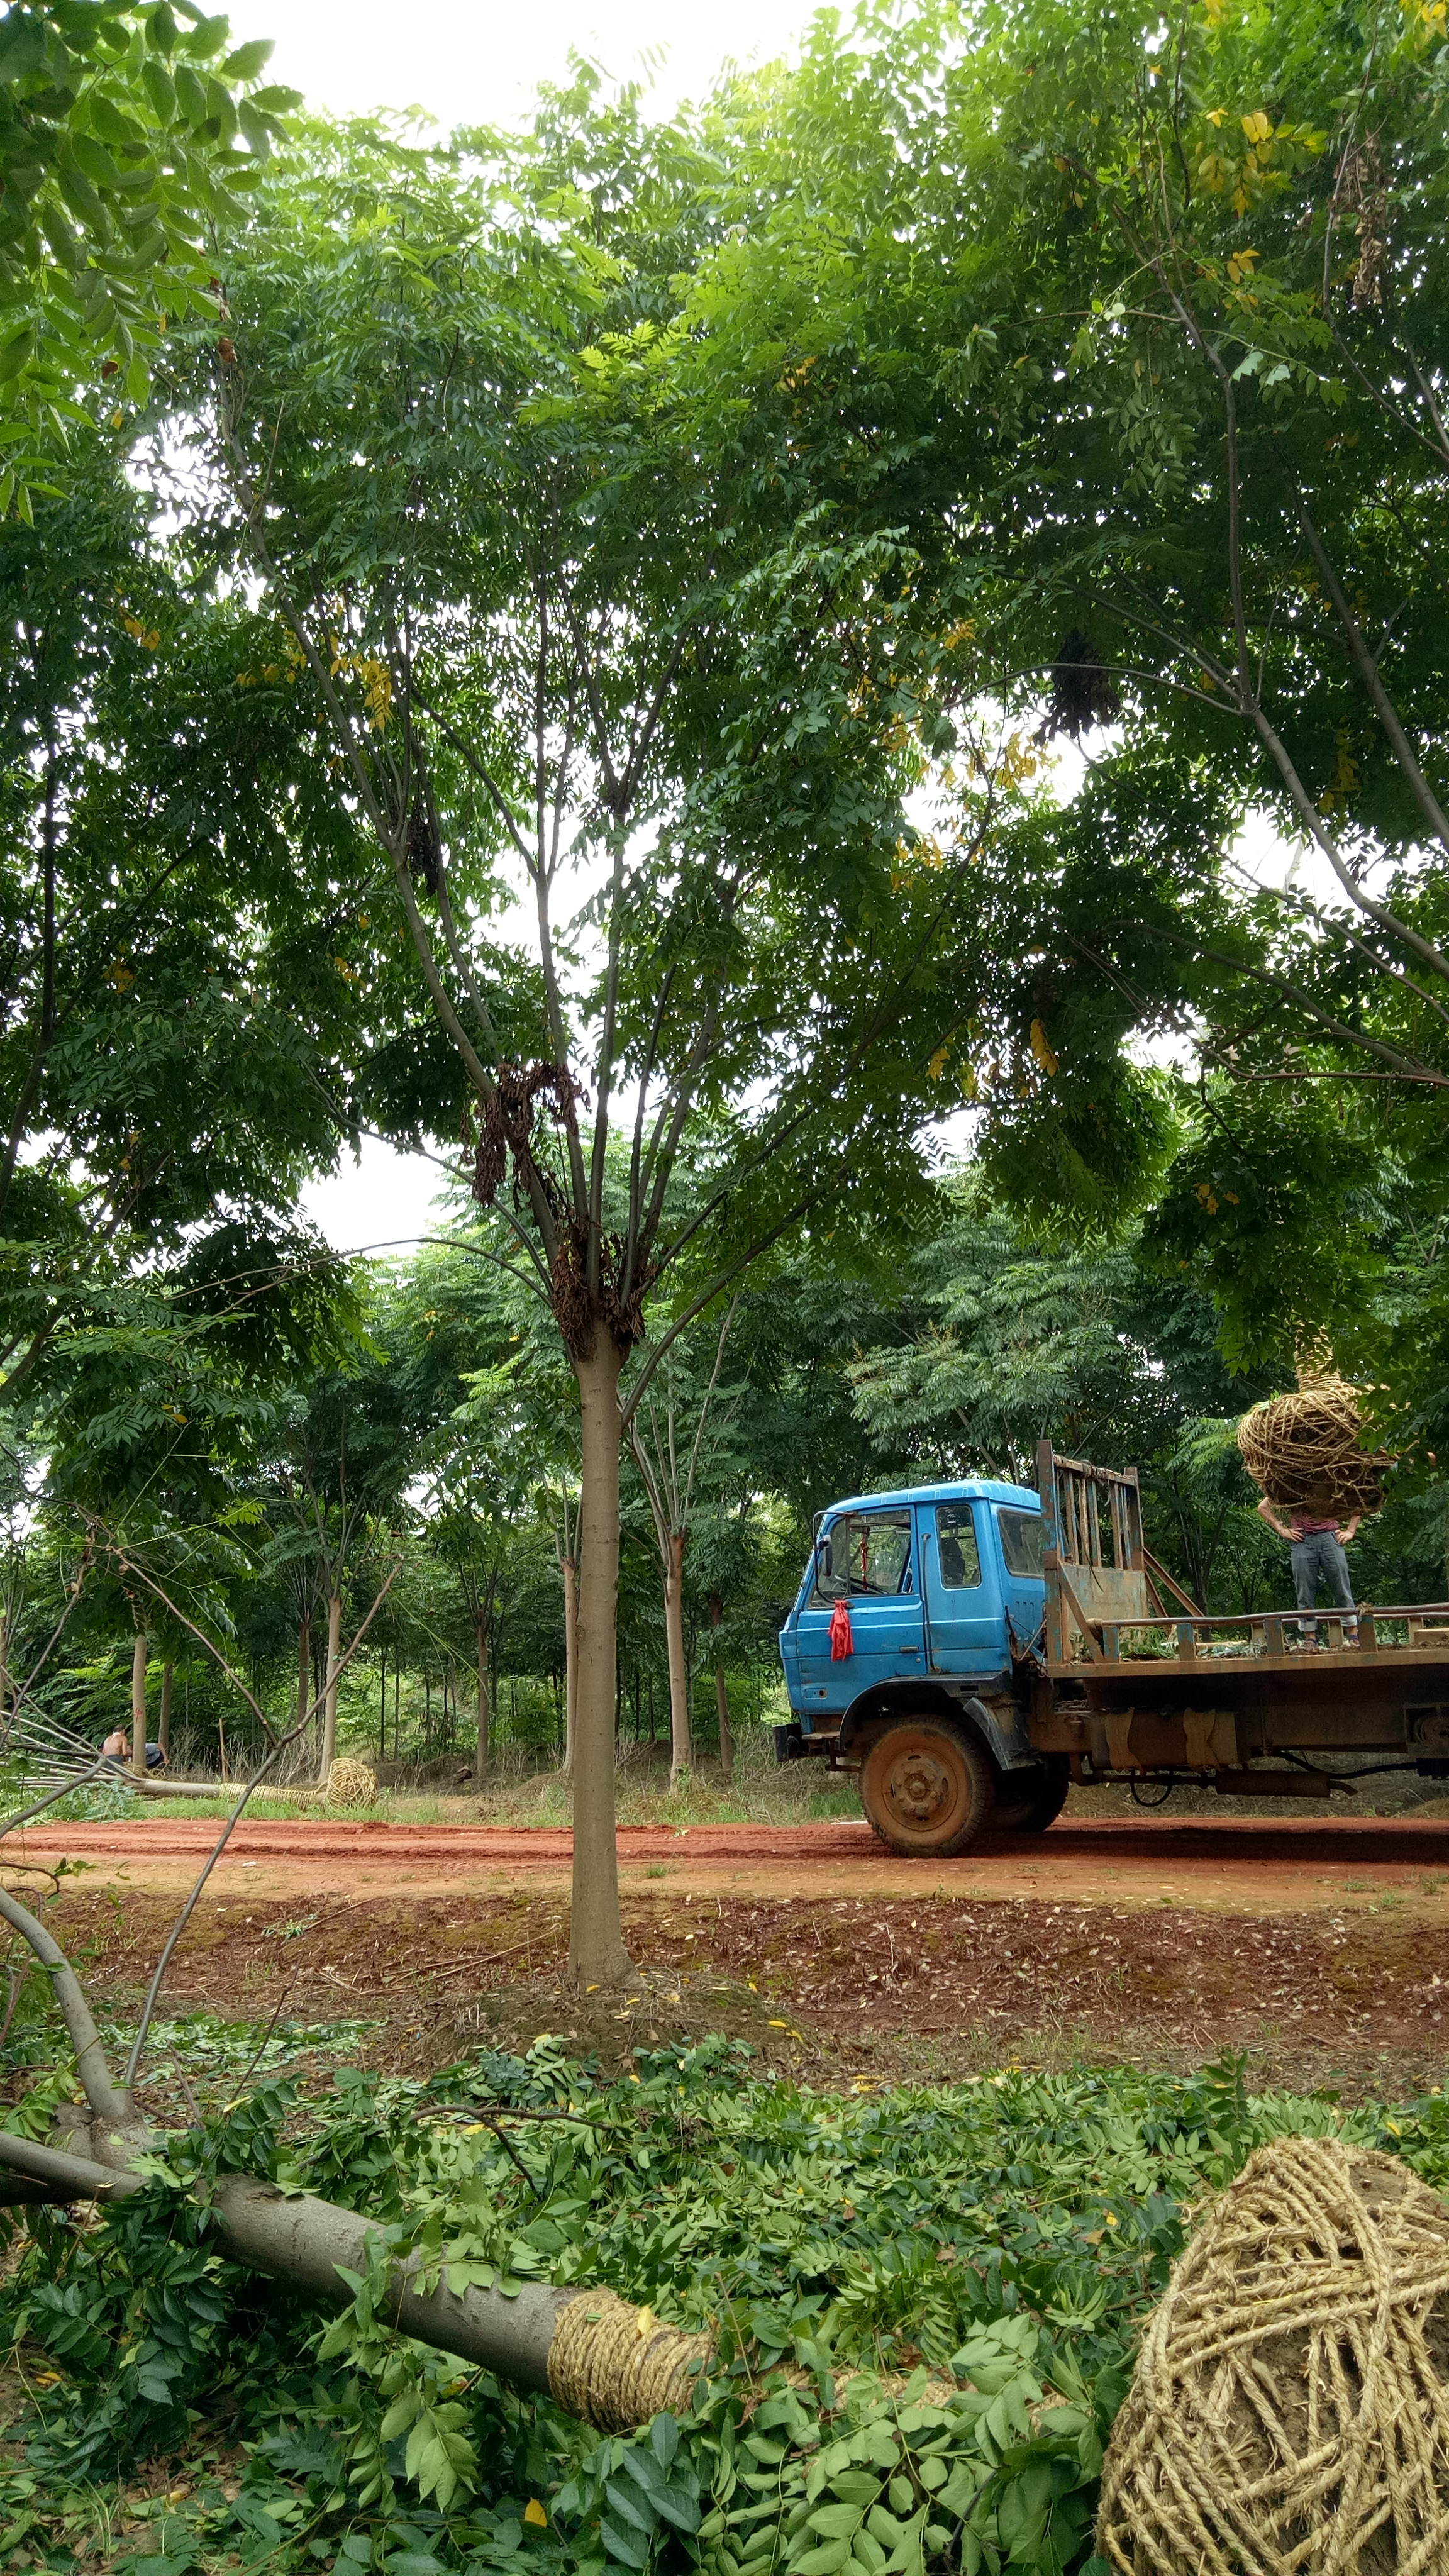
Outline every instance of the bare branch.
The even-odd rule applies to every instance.
[[[301,1735],[358,1649],[401,1568],[402,1558],[396,1559],[349,1644],[319,1692],[286,1733],[273,1740],[271,1749],[245,1786],[183,1906],[163,1948],[146,1997],[124,2078],[128,2090],[133,2085],[167,1967],[206,1883],[253,1794],[286,1747]],[[220,1663],[225,1663],[206,1638],[201,1639]]]
[[[1382,680],[1377,661],[1371,653],[1300,492],[1293,495],[1298,521],[1310,548],[1329,597],[1345,631],[1354,665],[1381,721],[1411,791],[1442,847],[1449,853],[1449,820],[1427,781]]]

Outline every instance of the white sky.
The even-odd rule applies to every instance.
[[[774,59],[788,48],[812,11],[795,0],[733,0],[729,10],[681,8],[665,0],[492,0],[370,0],[249,0],[230,0],[235,38],[270,34],[276,39],[269,74],[304,91],[312,105],[345,112],[420,105],[444,124],[521,122],[539,81],[565,79],[571,48],[596,60],[617,80],[639,75],[646,53],[663,54],[654,82],[662,109],[706,91],[726,57],[742,65]]]

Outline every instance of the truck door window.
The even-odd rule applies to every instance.
[[[818,1545],[814,1603],[829,1605],[843,1595],[856,1600],[913,1593],[910,1513],[904,1511],[846,1515],[836,1520]]]
[[[1001,1508],[997,1515],[1004,1559],[1008,1572],[1019,1577],[1040,1578],[1043,1572],[1043,1522],[1040,1513]]]
[[[973,1513],[969,1503],[937,1506],[935,1516],[940,1579],[944,1588],[968,1588],[981,1585],[982,1575]]]

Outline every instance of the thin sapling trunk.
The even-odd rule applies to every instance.
[[[565,1646],[565,1742],[563,1773],[566,1778],[573,1778],[577,1727],[578,1679],[578,1566],[576,1558],[566,1555],[561,1560],[564,1602]]]
[[[480,1617],[475,1624],[477,1679],[475,1776],[480,1785],[488,1778],[490,1763],[490,1703],[488,1657],[489,1625],[486,1619]]]
[[[674,1789],[690,1769],[692,1761],[688,1672],[683,1623],[683,1564],[687,1534],[671,1529],[665,1535],[664,1581],[664,1604],[671,1715],[670,1788]]]
[[[318,1779],[320,1787],[326,1789],[336,1751],[341,1609],[341,1597],[334,1591],[328,1601],[327,1639],[327,1670]]]
[[[723,1615],[722,1599],[718,1593],[711,1593],[709,1603],[709,1613],[714,1636],[714,1660],[720,1767],[725,1777],[732,1777],[734,1750],[729,1718],[728,1700],[721,1632]]]
[[[148,1641],[144,1631],[138,1631],[134,1640],[131,1681],[132,1766],[135,1777],[142,1779],[147,1778],[146,1747],[146,1679],[148,1656]]]

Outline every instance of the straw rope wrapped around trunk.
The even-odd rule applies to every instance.
[[[1131,2393],[1113,2431],[1105,2469],[1096,2545],[1121,2576],[1442,2576],[1449,2567],[1449,2208],[1398,2160],[1336,2140],[1290,2136],[1259,2149],[1190,2242],[1145,2333]]]

